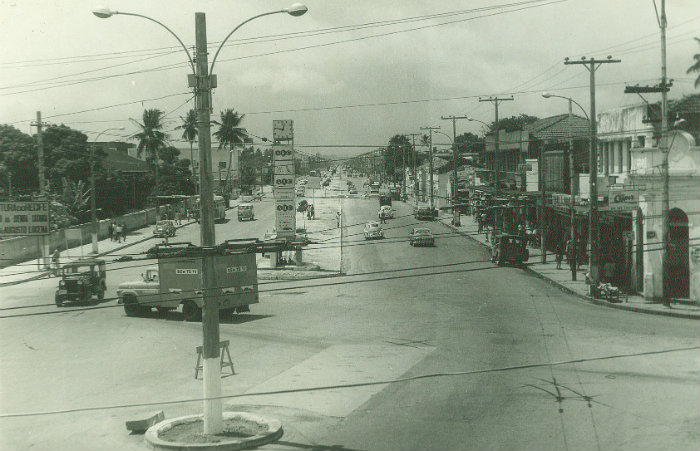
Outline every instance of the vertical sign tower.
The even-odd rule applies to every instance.
[[[273,162],[274,166],[273,185],[273,192],[275,201],[276,229],[277,237],[289,240],[294,240],[296,231],[295,184],[294,152],[293,145],[293,120],[273,120]]]

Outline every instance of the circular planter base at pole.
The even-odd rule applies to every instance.
[[[210,435],[204,435],[203,414],[186,416],[163,421],[149,428],[146,432],[144,439],[153,450],[237,450],[248,449],[264,445],[278,440],[283,434],[282,426],[279,421],[244,412],[223,412],[224,431],[220,434]]]

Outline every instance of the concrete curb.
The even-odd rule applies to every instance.
[[[700,315],[689,313],[660,310],[652,310],[634,306],[617,303],[612,303],[577,292],[558,282],[549,278],[525,265],[525,270],[529,273],[555,286],[561,290],[585,300],[593,304],[621,310],[632,311],[634,312],[688,319],[700,320]],[[461,235],[469,238],[475,242],[487,248],[488,245],[477,240],[468,233],[460,230],[448,222],[443,222],[438,217],[438,221],[454,230]]]
[[[149,428],[146,432],[144,439],[150,448],[158,450],[176,450],[180,451],[191,450],[235,450],[250,449],[276,441],[284,434],[281,423],[277,420],[270,419],[244,412],[223,412],[224,422],[239,420],[267,426],[267,433],[244,438],[220,439],[214,442],[194,443],[167,441],[160,438],[158,434],[178,425],[197,422],[203,422],[203,414],[185,416],[163,421]]]

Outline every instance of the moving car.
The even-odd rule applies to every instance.
[[[380,239],[384,238],[384,233],[379,222],[371,221],[366,224],[363,232],[365,240],[376,239]]]
[[[409,235],[409,244],[412,246],[435,246],[435,241],[434,236],[429,228],[413,228],[411,233]]]
[[[492,245],[492,262],[496,263],[501,266],[507,263],[517,265],[521,265],[529,259],[529,251],[526,247],[526,240],[524,237],[517,235],[502,234],[495,236]]]
[[[64,265],[60,270],[60,275],[61,279],[55,294],[55,303],[58,307],[62,306],[64,302],[71,301],[86,303],[90,303],[94,294],[98,300],[104,299],[104,295],[106,288],[106,276],[105,261],[100,259],[82,259]]]
[[[388,219],[393,218],[393,211],[390,205],[384,205],[382,206],[381,206],[378,212],[378,216],[380,219],[385,218],[383,219]]]
[[[238,209],[238,221],[247,220],[254,220],[254,208],[252,204],[248,203],[242,203],[244,204],[239,204]]]
[[[157,223],[153,231],[154,237],[171,237],[175,236],[176,230],[175,226],[173,221],[169,220],[162,220]]]
[[[421,206],[416,209],[414,215],[416,219],[421,220],[428,220],[433,221],[437,216],[437,210],[428,206]]]

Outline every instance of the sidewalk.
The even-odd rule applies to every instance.
[[[547,263],[541,263],[541,250],[529,247],[530,257],[526,269],[541,278],[549,281],[562,289],[587,300],[592,303],[618,309],[661,315],[694,319],[700,319],[700,306],[675,303],[669,308],[658,302],[654,302],[637,295],[629,295],[621,294],[621,303],[612,303],[606,300],[594,298],[588,295],[588,286],[585,282],[585,270],[577,272],[577,281],[571,281],[571,271],[564,261],[561,271],[556,269],[555,255],[547,253]],[[449,227],[471,238],[490,249],[490,244],[486,239],[485,234],[478,232],[478,226],[473,216],[461,216],[461,224],[458,228],[452,225],[452,213],[441,212],[438,220]]]
[[[128,247],[145,241],[153,237],[152,232],[154,226],[150,225],[149,226],[134,230],[128,233],[127,240],[121,242],[105,239],[98,241],[98,255],[92,254],[92,243],[88,242],[82,245],[61,251],[59,260],[60,266],[70,262],[85,258],[99,258]],[[42,259],[35,259],[26,261],[0,269],[0,287],[17,284],[51,276],[52,271],[45,269],[42,263]],[[177,229],[184,227],[195,221],[183,222],[181,226],[176,226]]]

